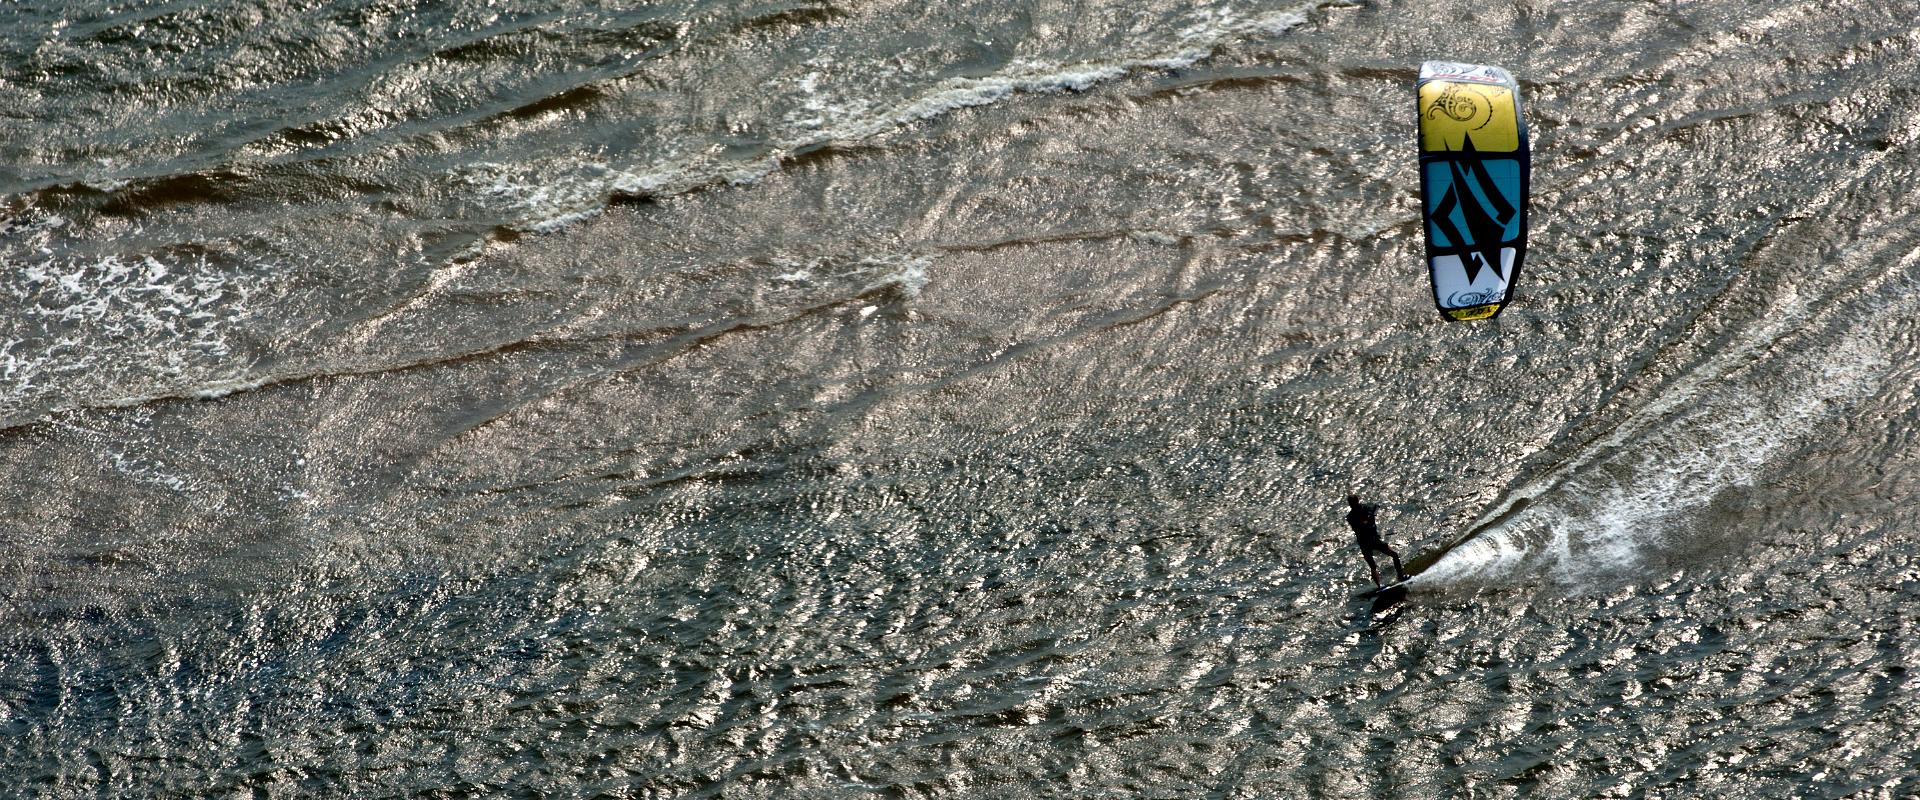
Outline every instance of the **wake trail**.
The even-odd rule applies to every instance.
[[[1409,564],[1419,583],[1442,584],[1500,579],[1529,569],[1550,572],[1563,581],[1633,569],[1650,555],[1702,530],[1706,510],[1722,492],[1757,482],[1796,451],[1813,444],[1825,426],[1877,392],[1899,365],[1885,343],[1897,340],[1897,327],[1920,310],[1920,294],[1914,291],[1920,256],[1920,235],[1911,234],[1913,215],[1901,214],[1864,229],[1841,231],[1816,221],[1798,223],[1761,255],[1770,267],[1729,288],[1722,315],[1749,319],[1747,326],[1694,347],[1708,354],[1695,366],[1669,380],[1648,402],[1556,467],[1512,491],[1449,546]],[[1877,171],[1878,163],[1863,166],[1850,180],[1838,180],[1803,219],[1871,219],[1873,198],[1848,191]],[[1706,319],[1692,327],[1697,336],[1720,320]],[[1807,266],[1822,257],[1833,260],[1823,270]]]

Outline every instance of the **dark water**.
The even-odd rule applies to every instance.
[[[21,797],[1920,797],[1916,642],[1920,640],[1920,396],[1920,39],[1915,4],[1669,3],[893,2],[93,2],[0,7],[0,790]],[[1502,64],[1522,79],[1536,151],[1534,237],[1517,304],[1491,324],[1445,324],[1430,306],[1415,223],[1411,82],[1427,57]],[[1365,579],[1339,515],[1348,489],[1382,500],[1389,539],[1411,554],[1495,520],[1417,581],[1411,602],[1376,617],[1350,596]]]

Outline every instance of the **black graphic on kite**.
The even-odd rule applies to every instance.
[[[1505,281],[1499,252],[1505,230],[1518,210],[1503,195],[1481,159],[1455,159],[1448,162],[1452,180],[1430,216],[1431,221],[1452,243],[1473,248],[1462,255],[1462,261],[1469,283],[1476,281],[1481,269],[1491,269]],[[1460,210],[1469,235],[1464,237],[1451,219],[1456,206]],[[1470,177],[1478,187],[1480,196],[1486,197],[1491,209],[1481,202],[1473,191],[1462,191]],[[1469,134],[1464,140],[1462,153],[1471,154],[1476,152]]]

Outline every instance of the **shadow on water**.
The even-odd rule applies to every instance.
[[[1372,595],[1370,602],[1369,615],[1376,618],[1390,611],[1394,610],[1408,598],[1408,588],[1403,585],[1391,586]]]
[[[1359,644],[1358,653],[1365,660],[1369,662],[1381,653],[1380,634],[1393,626],[1405,616],[1409,607],[1403,604],[1407,596],[1405,587],[1393,587],[1387,591],[1361,598],[1366,610],[1353,614],[1353,632],[1357,634]]]

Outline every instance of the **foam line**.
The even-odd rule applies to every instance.
[[[766,156],[743,160],[705,154],[664,160],[632,168],[590,160],[515,166],[480,164],[467,171],[462,180],[518,217],[515,226],[530,232],[553,232],[599,214],[614,196],[656,197],[674,195],[713,185],[754,183],[779,169],[785,158],[825,145],[861,143],[907,125],[963,109],[996,103],[1018,95],[1076,91],[1141,72],[1191,67],[1227,44],[1254,37],[1279,35],[1303,23],[1320,2],[1306,2],[1288,9],[1245,16],[1231,9],[1202,10],[1195,21],[1178,32],[1172,43],[1108,59],[1072,62],[1020,59],[987,76],[946,78],[908,98],[874,109],[871,102],[849,100],[833,104],[820,95],[817,74],[797,83],[805,99],[799,112],[788,114],[785,127]]]

